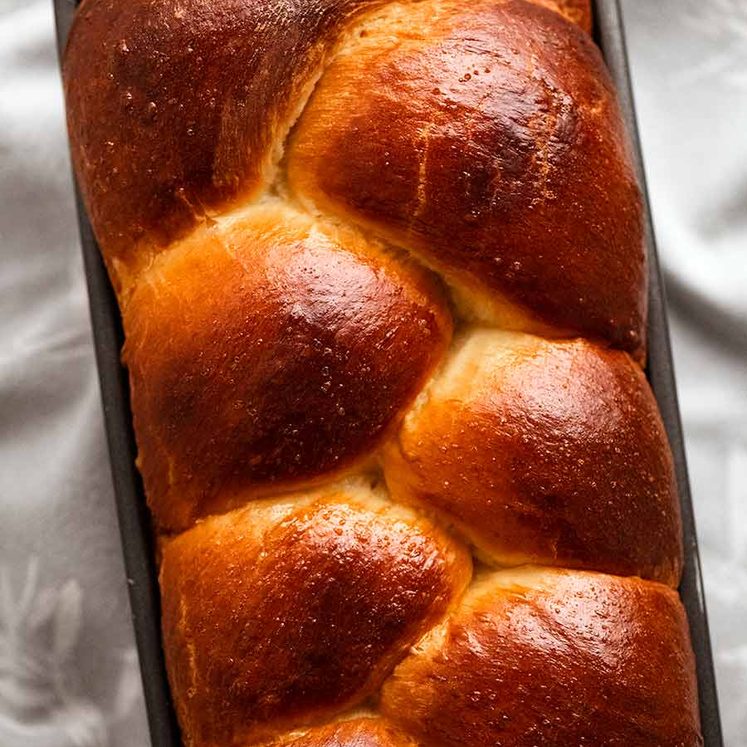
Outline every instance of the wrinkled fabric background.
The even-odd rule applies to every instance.
[[[112,495],[71,186],[50,0],[0,0],[0,746],[18,747],[138,747],[148,740]],[[623,0],[635,89],[654,216],[669,291],[676,362],[702,553],[726,745],[747,747],[747,123],[747,3],[741,0]]]

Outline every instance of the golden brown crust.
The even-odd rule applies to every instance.
[[[681,528],[671,452],[653,395],[639,367],[623,352],[602,349],[582,340],[550,341],[522,334],[483,330],[468,334],[450,360],[405,419],[397,437],[385,446],[384,463],[387,485],[395,498],[434,509],[459,527],[484,555],[504,566],[530,562],[571,567],[584,567],[624,575],[638,575],[678,586],[682,563]]]
[[[671,459],[655,404],[637,365],[645,356],[646,277],[640,196],[612,84],[591,38],[590,0],[82,0],[65,55],[64,72],[73,163],[122,310],[141,473],[155,520],[162,599],[163,643],[172,693],[186,747],[517,747],[589,745],[692,747],[700,744],[692,655],[683,611],[675,594],[659,583],[577,571],[519,569],[472,573],[472,559],[458,532],[491,564],[542,562],[678,582],[682,554]],[[378,468],[382,467],[393,498],[418,506],[422,513],[391,503]],[[449,358],[454,313],[459,332]]]
[[[701,745],[693,661],[685,614],[676,594],[660,584],[588,573],[519,569],[495,573],[471,591],[455,614],[417,646],[415,653],[403,662],[383,688],[382,712],[432,747],[529,747],[589,744],[622,747],[650,747],[654,745],[686,747]]]
[[[164,546],[161,571],[164,643],[171,687],[187,747],[237,747],[306,724],[332,717],[361,702],[376,689],[413,642],[439,621],[469,580],[471,562],[466,552],[423,518],[383,502],[364,489],[341,488],[310,497],[252,504],[235,512],[206,520]]]
[[[64,71],[71,150],[85,202],[98,239],[116,280],[116,264],[132,262],[136,242],[163,246],[186,233],[207,216],[236,201],[250,198],[268,179],[275,154],[337,35],[355,13],[377,4],[378,0],[310,0],[290,4],[281,0],[126,0],[86,0],[77,12],[65,54]]]
[[[591,4],[590,0],[530,0],[534,3],[555,10],[563,15],[569,20],[583,28],[587,33],[591,33],[592,27],[592,17]]]
[[[126,348],[141,469],[150,505],[160,528],[171,531],[187,527],[197,517],[226,510],[254,496],[313,482],[351,468],[369,456],[417,393],[449,342],[451,321],[437,285],[422,270],[392,258],[353,232],[330,228],[287,209],[269,206],[201,231],[155,261],[143,274],[124,310]]]
[[[262,745],[262,747],[404,747],[420,747],[420,743],[400,730],[385,719],[365,717],[348,720],[310,729],[291,735],[275,739]]]
[[[614,90],[598,51],[589,36],[552,11],[520,0],[464,2],[445,0],[401,9],[395,5],[364,26],[359,44],[328,67],[297,125],[288,147],[288,183],[304,202],[363,225],[410,249],[471,293],[482,290],[479,305],[485,305],[485,293],[516,305],[531,317],[521,325],[535,330],[547,325],[605,340],[643,358],[646,287],[641,201]],[[498,318],[500,325],[515,324],[515,319]]]
[[[342,31],[361,13],[383,4],[385,0],[316,0],[290,5],[279,0],[168,0],[154,4],[148,0],[85,0],[76,14],[65,56],[64,69],[71,151],[86,206],[116,285],[140,251],[155,252],[229,204],[252,198],[269,181],[287,133]],[[535,0],[585,27],[590,15],[585,0]]]

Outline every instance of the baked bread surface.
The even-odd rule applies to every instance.
[[[694,666],[684,611],[675,591],[682,569],[681,529],[672,460],[664,429],[645,376],[646,271],[640,193],[613,85],[589,33],[593,22],[587,0],[126,0],[83,0],[64,55],[64,78],[73,161],[85,204],[120,303],[140,468],[158,539],[164,649],[174,703],[186,747],[337,746],[701,745]]]

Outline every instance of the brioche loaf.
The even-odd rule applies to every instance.
[[[355,746],[702,745],[688,624],[676,590],[682,567],[681,531],[671,454],[645,375],[646,272],[641,199],[615,93],[591,34],[589,0],[82,0],[64,53],[64,77],[73,160],[80,188],[121,307],[140,469],[158,540],[164,650],[174,702],[186,747]]]

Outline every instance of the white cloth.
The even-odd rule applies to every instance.
[[[665,272],[671,312],[674,354],[702,560],[726,746],[747,747],[747,2],[740,0],[623,0],[634,87],[656,234]]]
[[[0,4],[0,303],[0,744],[4,747],[143,747],[149,744],[117,530],[74,209],[50,0]]]
[[[72,194],[50,0],[0,0],[0,745],[12,747],[141,747],[148,741],[104,438]],[[747,747],[747,344],[747,4],[740,0],[623,0],[656,227],[672,299],[674,343],[703,558],[726,740],[730,747]]]

